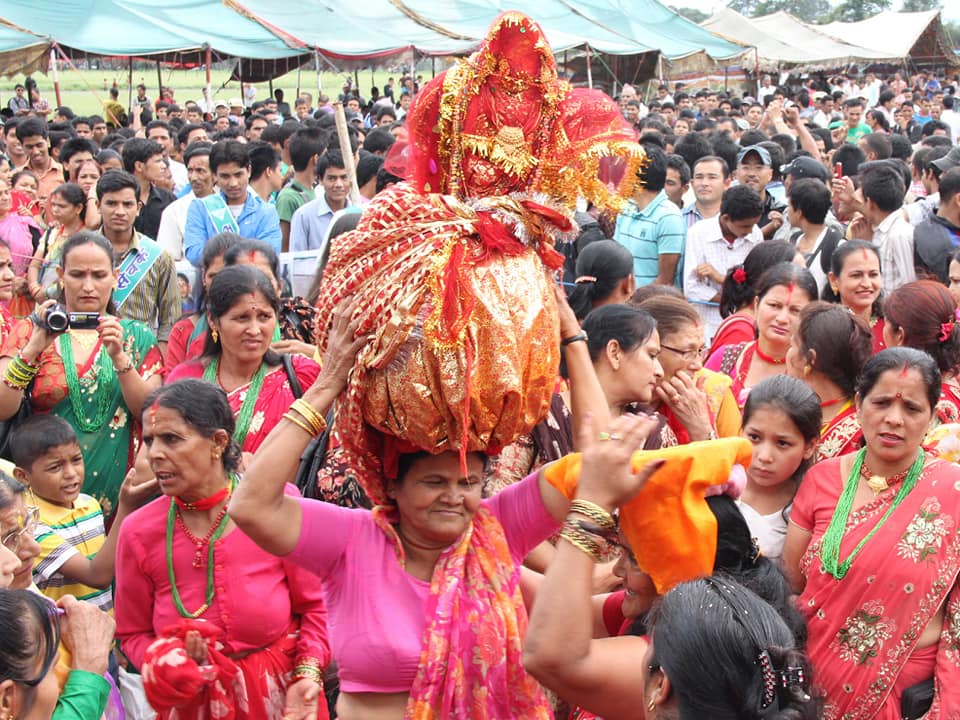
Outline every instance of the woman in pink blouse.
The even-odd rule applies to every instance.
[[[159,389],[144,403],[143,438],[151,468],[164,495],[133,514],[121,532],[117,550],[116,618],[118,639],[127,658],[141,671],[148,700],[162,718],[195,719],[230,716],[239,720],[283,717],[288,720],[326,719],[328,715],[322,692],[322,673],[330,658],[322,588],[318,577],[263,551],[226,516],[226,506],[237,485],[240,449],[232,438],[235,421],[225,395],[219,387],[197,380],[183,380]]]

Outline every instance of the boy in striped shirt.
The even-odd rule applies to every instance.
[[[45,595],[54,600],[68,594],[89,602],[108,613],[114,608],[111,587],[114,577],[115,549],[120,527],[125,517],[156,493],[156,479],[136,484],[133,469],[128,473],[120,490],[118,506],[109,535],[105,534],[103,513],[97,500],[81,492],[84,479],[84,462],[74,429],[63,419],[53,414],[33,415],[15,431],[11,441],[15,477],[31,488],[40,511],[36,539],[42,548],[33,570],[33,581]]]

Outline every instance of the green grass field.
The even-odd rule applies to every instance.
[[[79,115],[101,113],[102,102],[109,97],[108,91],[115,80],[120,90],[120,103],[127,104],[128,71],[124,68],[113,70],[73,70],[68,68],[59,72],[62,103]],[[194,70],[168,69],[162,66],[163,85],[173,88],[176,101],[201,100],[206,73],[202,68]],[[213,100],[241,97],[240,83],[230,82],[223,87],[231,71],[213,69],[211,76]],[[143,82],[147,87],[147,96],[154,100],[158,95],[158,83],[156,66],[134,66],[133,85]],[[388,77],[393,77],[398,84],[400,74],[381,71],[359,71],[360,88],[364,97],[368,96],[371,86],[376,85],[382,90]],[[346,75],[327,71],[321,73],[320,78],[324,92],[332,98],[340,92]],[[292,72],[274,81],[273,87],[284,89],[286,102],[292,103],[296,96],[297,72]],[[52,74],[35,73],[34,77],[43,96],[52,106],[56,106]],[[300,86],[303,91],[311,92],[316,100],[317,73],[311,69],[303,68],[300,75]],[[8,99],[14,94],[14,85],[23,80],[22,75],[10,79],[4,78],[0,85],[0,101],[5,108]],[[265,99],[269,94],[269,83],[255,84],[258,99]],[[427,80],[431,76],[428,70],[422,73]]]

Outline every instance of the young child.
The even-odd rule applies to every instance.
[[[131,470],[121,486],[118,505],[110,533],[105,535],[104,520],[100,505],[95,499],[81,492],[84,480],[83,459],[74,429],[62,418],[51,414],[33,415],[15,431],[11,440],[11,450],[15,466],[14,474],[17,479],[31,488],[40,511],[37,540],[42,547],[33,570],[34,582],[44,594],[54,600],[68,594],[92,603],[104,611],[111,611],[113,606],[111,587],[114,577],[116,542],[123,519],[157,492],[156,479],[135,484],[135,471]]]
[[[776,375],[763,380],[753,388],[744,407],[741,434],[753,444],[753,456],[747,472],[747,483],[739,501],[740,509],[763,554],[772,560],[779,561],[785,539],[790,507],[800,482],[814,455],[820,431],[822,414],[819,397],[802,381],[785,375]]]

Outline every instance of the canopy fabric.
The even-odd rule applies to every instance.
[[[317,47],[326,55],[345,58],[377,58],[411,48],[428,55],[462,55],[473,49],[485,35],[490,24],[505,9],[498,0],[449,0],[441,4],[432,0],[368,0],[347,6],[327,0],[302,0],[296,4],[284,5],[271,0],[228,0],[231,6],[271,27],[283,28],[305,45]],[[527,13],[541,25],[552,48],[557,52],[587,45],[596,52],[618,55],[636,54],[657,50],[672,59],[704,51],[716,58],[733,57],[743,52],[745,48],[716,36],[670,10],[655,0],[514,0],[509,7]]]
[[[927,60],[933,56],[946,57],[944,49],[949,47],[937,11],[914,13],[885,12],[858,23],[836,22],[821,26],[808,24],[783,11],[756,18],[747,18],[724,6],[702,23],[702,27],[731,40],[755,46],[757,50],[757,61],[745,55],[744,64],[751,68],[759,62],[760,70],[775,71],[786,69],[797,70],[818,70],[854,64],[890,63],[900,65],[907,57],[916,57],[915,47],[921,39],[929,39],[924,44]]]
[[[887,57],[900,58],[912,57],[919,60],[944,59],[953,59],[953,48],[942,25],[939,9],[921,12],[884,12],[862,21],[849,23],[834,22],[818,27],[821,32],[835,38],[842,38],[850,42],[873,48],[879,48]]]
[[[891,57],[890,51],[880,51],[841,40],[819,32],[817,27],[805,24],[786,12],[781,11],[757,18],[748,18],[724,6],[701,25],[722,36],[756,47],[761,70],[794,69],[818,69],[825,66],[840,65],[864,61],[877,62]],[[746,56],[744,63],[751,67],[757,63]]]
[[[303,48],[293,48],[277,35],[220,3],[207,0],[59,0],[55,3],[40,3],[35,0],[4,0],[0,9],[2,20],[71,48],[92,54],[112,56],[141,56],[184,51],[210,47],[220,54],[257,59],[288,57],[303,54]]]
[[[4,25],[0,22],[0,65],[3,69],[4,75],[9,78],[22,73],[29,73],[36,70],[45,70],[49,63],[48,56],[50,45],[49,41],[45,38]]]

